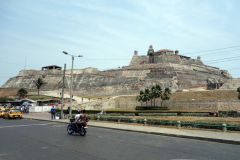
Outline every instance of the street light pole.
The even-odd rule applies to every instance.
[[[63,113],[63,107],[64,93],[64,86],[65,76],[66,64],[64,64],[64,70],[63,81],[62,90],[62,94],[61,107],[61,119],[63,119],[64,118]]]
[[[69,114],[71,118],[72,115],[72,98],[73,94],[72,93],[73,79],[73,67],[74,61],[74,55],[71,55],[64,51],[63,52],[64,54],[72,56],[72,63],[71,74],[71,78],[70,93],[70,109]],[[75,56],[76,57],[83,57],[83,55],[78,55],[80,56]]]
[[[72,55],[72,63],[71,76],[71,80],[70,93],[70,114],[69,112],[71,118],[72,115],[72,94],[73,96],[72,92],[73,78],[73,69],[74,59],[74,55]]]

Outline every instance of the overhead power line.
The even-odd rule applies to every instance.
[[[235,49],[237,50],[230,50],[219,52],[210,53],[206,54],[200,55],[202,58],[202,56],[206,57],[216,55],[217,53],[217,55],[228,54],[230,52],[235,53],[240,50],[240,49]],[[223,54],[218,54],[220,53],[221,53]]]
[[[0,61],[0,62],[5,63],[18,65],[24,66],[24,64],[20,64],[8,62]],[[27,65],[25,66],[38,67],[39,69],[39,66],[35,66]]]
[[[202,51],[197,52],[187,53],[185,54],[191,54],[200,53],[213,51],[226,49],[233,48],[240,47],[240,45],[236,46],[235,46],[223,48],[215,49]]]
[[[210,64],[219,63],[226,62],[230,61],[239,60],[240,58],[236,58],[238,59],[228,60],[225,61],[225,60],[214,62],[208,62],[205,64]]]
[[[229,70],[240,69],[240,66],[239,68],[235,68],[227,69],[225,70]]]
[[[236,58],[240,58],[240,56],[235,56],[237,57],[232,57],[220,59],[213,60],[207,61],[203,61],[206,62],[210,62],[215,61],[224,60]]]

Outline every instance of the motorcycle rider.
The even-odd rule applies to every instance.
[[[78,113],[75,117],[75,125],[78,120],[81,114],[81,111],[78,111]]]
[[[85,110],[84,108],[82,115],[81,113],[77,120],[75,118],[76,122],[75,123],[78,130],[84,125],[85,122],[86,124],[86,119]]]

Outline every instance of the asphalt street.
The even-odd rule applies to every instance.
[[[84,159],[125,159],[129,160],[154,159],[159,159],[163,160],[168,159],[218,159],[228,159],[235,160],[239,159],[239,155],[240,145],[235,145],[218,143],[170,137],[123,131],[99,128],[89,126],[87,135],[83,137],[77,134],[71,135],[67,134],[67,124],[24,119],[0,119],[0,160],[40,160],[44,159],[49,160]]]

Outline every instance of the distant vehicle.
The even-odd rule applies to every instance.
[[[3,113],[3,119],[8,118],[8,119],[13,118],[15,119],[18,118],[22,119],[22,111],[21,113],[20,109],[16,109],[13,108],[9,109],[5,109]]]
[[[6,108],[0,108],[0,118],[4,117],[3,116],[4,110],[6,110]]]

